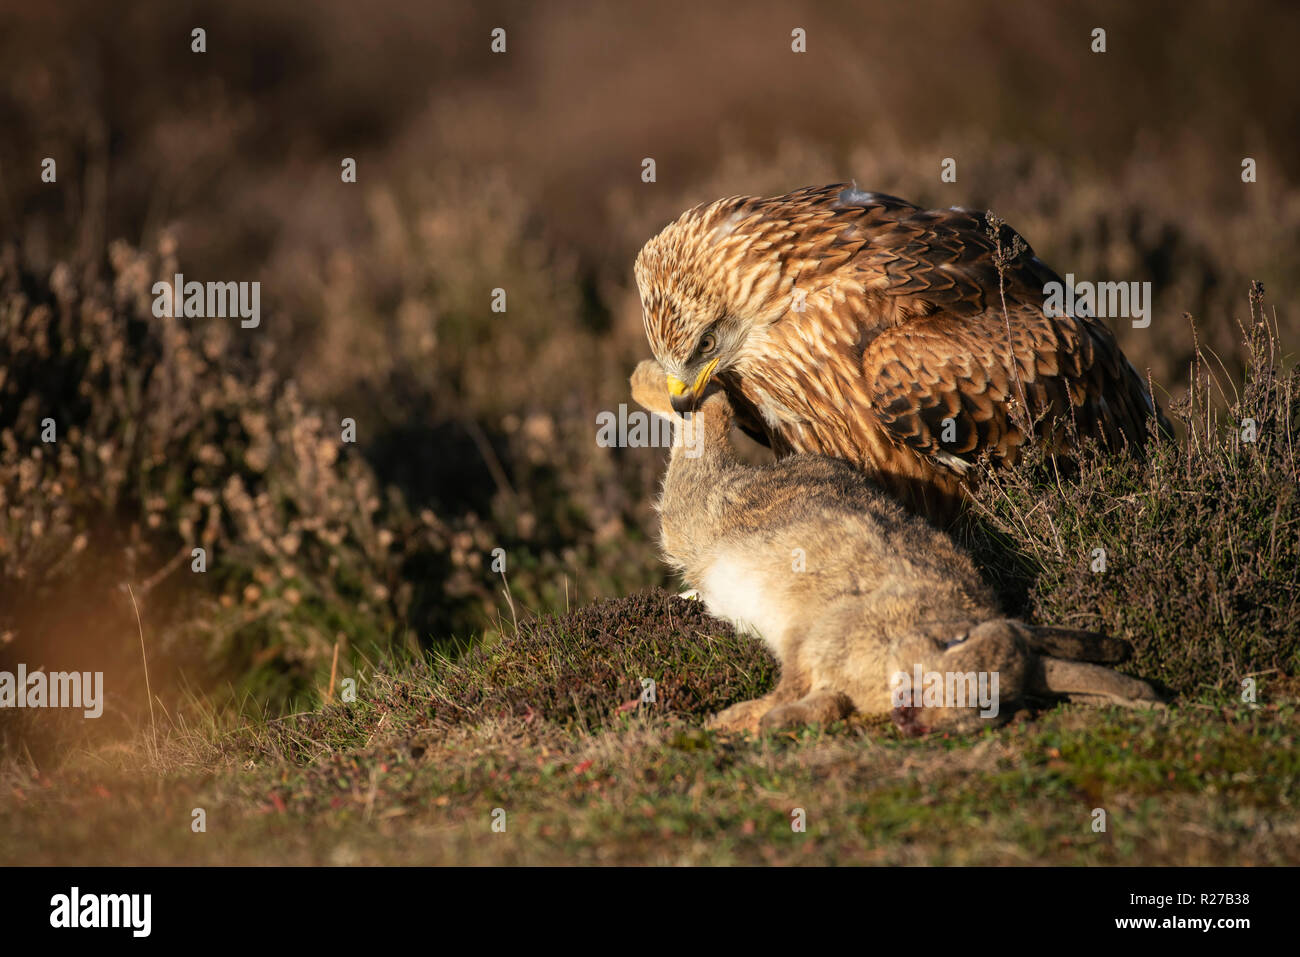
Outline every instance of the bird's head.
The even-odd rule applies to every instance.
[[[697,303],[681,303],[664,308],[646,311],[646,323],[652,351],[667,375],[667,386],[674,410],[680,414],[696,409],[717,375],[727,370],[734,362],[746,337],[746,330],[743,323],[726,315],[706,308]],[[689,313],[683,310],[682,306],[694,306]]]
[[[737,263],[730,229],[720,228],[713,208],[691,211],[648,242],[637,257],[635,271],[642,301],[645,332],[655,358],[665,371],[674,410],[680,413],[694,410],[706,394],[709,385],[743,359],[755,330],[763,324],[762,310],[755,308],[754,295],[746,298],[738,293],[766,294],[768,282],[755,282],[751,273],[746,281],[747,270],[761,271],[761,262]]]

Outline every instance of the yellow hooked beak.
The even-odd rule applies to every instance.
[[[694,410],[720,359],[719,357],[712,360],[702,368],[691,386],[687,386],[685,382],[672,375],[667,375],[667,385],[673,408],[679,414]]]

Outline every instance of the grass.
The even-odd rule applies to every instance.
[[[286,718],[222,728],[218,716],[193,700],[198,728],[177,718],[152,762],[143,746],[78,750],[55,775],[8,763],[0,796],[0,827],[7,836],[0,863],[373,864],[1300,864],[1300,755],[1295,738],[1300,681],[1266,681],[1254,705],[1213,693],[1161,714],[1070,706],[1023,710],[1005,728],[967,737],[904,738],[884,719],[758,738],[708,732],[701,723],[716,694],[759,694],[773,676],[762,649],[703,616],[695,605],[657,592],[526,625],[519,642],[471,656],[459,664],[417,659],[363,677],[356,701]],[[579,660],[606,679],[566,702],[558,693],[520,710],[524,687],[546,685]],[[593,621],[632,621],[649,607],[679,612],[658,631],[629,625],[583,658],[568,653],[593,638]],[[681,681],[654,704],[628,708],[648,667],[664,674],[682,666]],[[206,813],[206,832],[191,831],[195,807]],[[458,705],[471,697],[482,704],[471,715]],[[1095,832],[1096,809],[1104,810],[1106,829]],[[504,811],[505,830],[493,831],[494,816]],[[801,808],[806,829],[793,829]]]

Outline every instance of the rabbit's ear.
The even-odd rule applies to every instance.
[[[1033,625],[1023,625],[1027,644],[1037,653],[1065,659],[1087,662],[1112,664],[1123,662],[1131,655],[1132,646],[1122,639],[1107,636],[1093,632],[1057,627]]]
[[[651,412],[672,419],[679,418],[673,409],[666,382],[666,374],[655,359],[647,359],[638,364],[630,379],[631,390],[634,401]]]

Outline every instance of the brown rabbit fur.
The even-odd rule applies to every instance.
[[[762,638],[782,666],[778,687],[765,697],[731,706],[712,720],[712,726],[728,730],[772,729],[839,720],[854,712],[889,713],[905,732],[976,729],[994,715],[1008,716],[1013,709],[1000,707],[1030,693],[1090,702],[1158,706],[1159,698],[1149,685],[1094,663],[1123,661],[1130,648],[1122,641],[1087,632],[1033,626],[1006,618],[968,555],[946,534],[903,509],[847,463],[820,455],[798,454],[758,468],[741,463],[729,443],[733,411],[723,392],[712,392],[686,421],[673,413],[661,367],[648,359],[632,375],[633,397],[642,407],[676,421],[676,438],[660,499],[661,543],[666,559],[700,595],[710,613]],[[912,697],[900,696],[893,685],[900,673],[915,679],[918,667],[923,680]],[[923,695],[933,673],[939,675],[947,697]],[[994,703],[975,701],[981,675]]]

